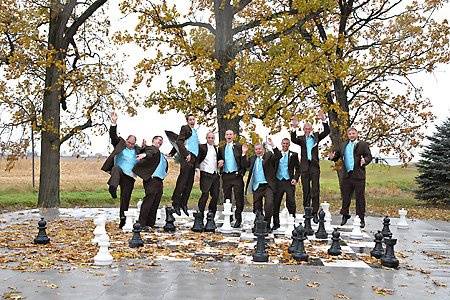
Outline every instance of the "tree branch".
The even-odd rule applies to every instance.
[[[72,38],[73,38],[77,31],[80,26],[98,9],[104,4],[105,4],[107,0],[97,0],[91,4],[73,23],[66,31],[65,35],[66,39],[66,43],[67,42]]]
[[[60,139],[60,144],[62,144],[65,142],[77,133],[84,130],[85,129],[92,127],[92,121],[90,117],[84,124],[76,126],[70,130],[67,134]]]
[[[249,4],[253,1],[251,0],[240,0],[236,7],[234,7],[233,11],[233,15],[237,14],[241,11]]]
[[[188,26],[192,26],[204,28],[214,35],[216,34],[216,30],[215,29],[212,25],[208,23],[191,21],[186,21],[188,22],[170,24],[166,24],[160,23],[162,29],[179,28],[183,28]]]

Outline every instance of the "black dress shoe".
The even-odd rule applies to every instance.
[[[188,208],[186,204],[185,206],[181,206],[183,207],[181,208],[185,215],[188,216],[189,216]]]
[[[175,213],[179,216],[181,216],[181,210],[180,206],[176,205],[173,205],[173,209]]]
[[[272,228],[272,231],[274,231],[280,228],[280,224],[274,224]]]
[[[342,217],[341,226],[345,225],[347,222],[347,220],[351,218],[351,216],[349,215],[343,215]]]
[[[119,229],[122,229],[126,222],[126,218],[124,217],[125,218],[120,218],[119,227]]]
[[[365,226],[365,220],[363,219],[361,219],[360,224],[360,228],[364,228]]]
[[[313,221],[316,225],[319,221],[318,214],[316,213],[314,214],[313,215]]]
[[[117,199],[117,187],[115,187],[111,185],[110,184],[108,190],[110,194],[113,199]]]
[[[240,220],[236,220],[236,221],[232,227],[235,228],[240,228],[241,226],[241,221]]]

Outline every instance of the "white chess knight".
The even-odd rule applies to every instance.
[[[108,248],[110,244],[109,241],[104,240],[100,240],[98,243],[100,248],[97,254],[94,258],[94,265],[101,265],[99,266],[111,265],[113,261],[113,258],[110,253]]]
[[[353,225],[353,229],[350,235],[350,238],[353,239],[359,240],[363,238],[362,232],[360,227],[361,223],[359,216],[355,216],[354,219]]]
[[[329,233],[331,233],[333,230],[331,223],[332,219],[330,211],[330,205],[327,201],[323,201],[323,203],[321,203],[321,207],[325,213],[325,230]]]
[[[94,237],[91,242],[95,245],[96,244],[101,240],[106,240],[110,241],[105,228],[106,220],[106,219],[105,215],[101,214],[94,219],[94,223],[96,226],[96,227],[93,232],[94,236]]]
[[[408,223],[407,222],[406,216],[408,211],[403,208],[398,211],[400,218],[397,224],[397,228],[402,229],[408,229],[409,227]]]
[[[287,220],[287,224],[284,235],[289,238],[292,237],[292,232],[295,228],[295,217],[293,215],[289,215],[288,219]]]
[[[134,220],[135,216],[135,212],[133,210],[129,209],[129,210],[124,212],[126,218],[126,222],[122,229],[124,233],[125,232],[132,232],[133,228]]]
[[[229,233],[233,231],[233,229],[231,226],[231,215],[233,214],[232,209],[232,205],[230,201],[230,199],[226,199],[224,205],[224,209],[222,214],[224,217],[223,225],[217,230],[223,233]]]

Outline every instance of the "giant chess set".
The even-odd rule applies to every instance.
[[[134,248],[150,245],[167,251],[162,251],[154,258],[158,260],[185,260],[228,261],[251,264],[292,264],[299,263],[316,266],[364,268],[378,268],[382,266],[396,268],[400,265],[393,248],[398,240],[392,238],[389,217],[380,218],[380,230],[372,236],[360,227],[360,218],[355,217],[352,224],[341,226],[331,224],[330,204],[326,202],[321,203],[318,225],[312,222],[312,208],[306,208],[304,215],[291,216],[285,207],[280,215],[280,228],[272,232],[268,228],[263,216],[247,212],[243,212],[243,220],[241,228],[233,228],[230,223],[233,213],[231,204],[228,199],[224,205],[224,210],[214,215],[210,213],[204,215],[197,212],[190,212],[190,216],[175,217],[172,207],[159,208],[155,228],[144,232],[135,220],[139,214],[140,204],[135,208],[130,208],[127,213],[127,221],[122,230],[124,234],[130,234],[128,246]],[[95,229],[93,233],[92,243],[99,246],[98,252],[93,259],[94,265],[109,265],[114,261],[108,249],[111,242],[105,227],[108,216],[99,212],[94,219]],[[39,233],[34,242],[44,244],[50,242],[45,232],[46,225],[44,220],[39,220]],[[399,210],[400,220],[396,225],[399,229],[408,228],[405,209]],[[180,253],[180,248],[183,255],[172,255],[171,251]]]

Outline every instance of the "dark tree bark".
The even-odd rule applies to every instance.
[[[95,0],[69,27],[67,24],[77,4],[77,0],[69,0],[67,4],[63,4],[58,0],[49,0],[50,14],[48,40],[48,49],[55,52],[49,52],[48,60],[52,63],[46,68],[45,81],[45,91],[43,97],[42,126],[40,171],[40,178],[38,202],[38,207],[58,207],[60,204],[60,148],[61,142],[67,140],[67,137],[60,138],[60,107],[63,96],[63,89],[61,89],[62,69],[57,66],[65,62],[65,54],[79,27],[99,8],[108,0]]]

